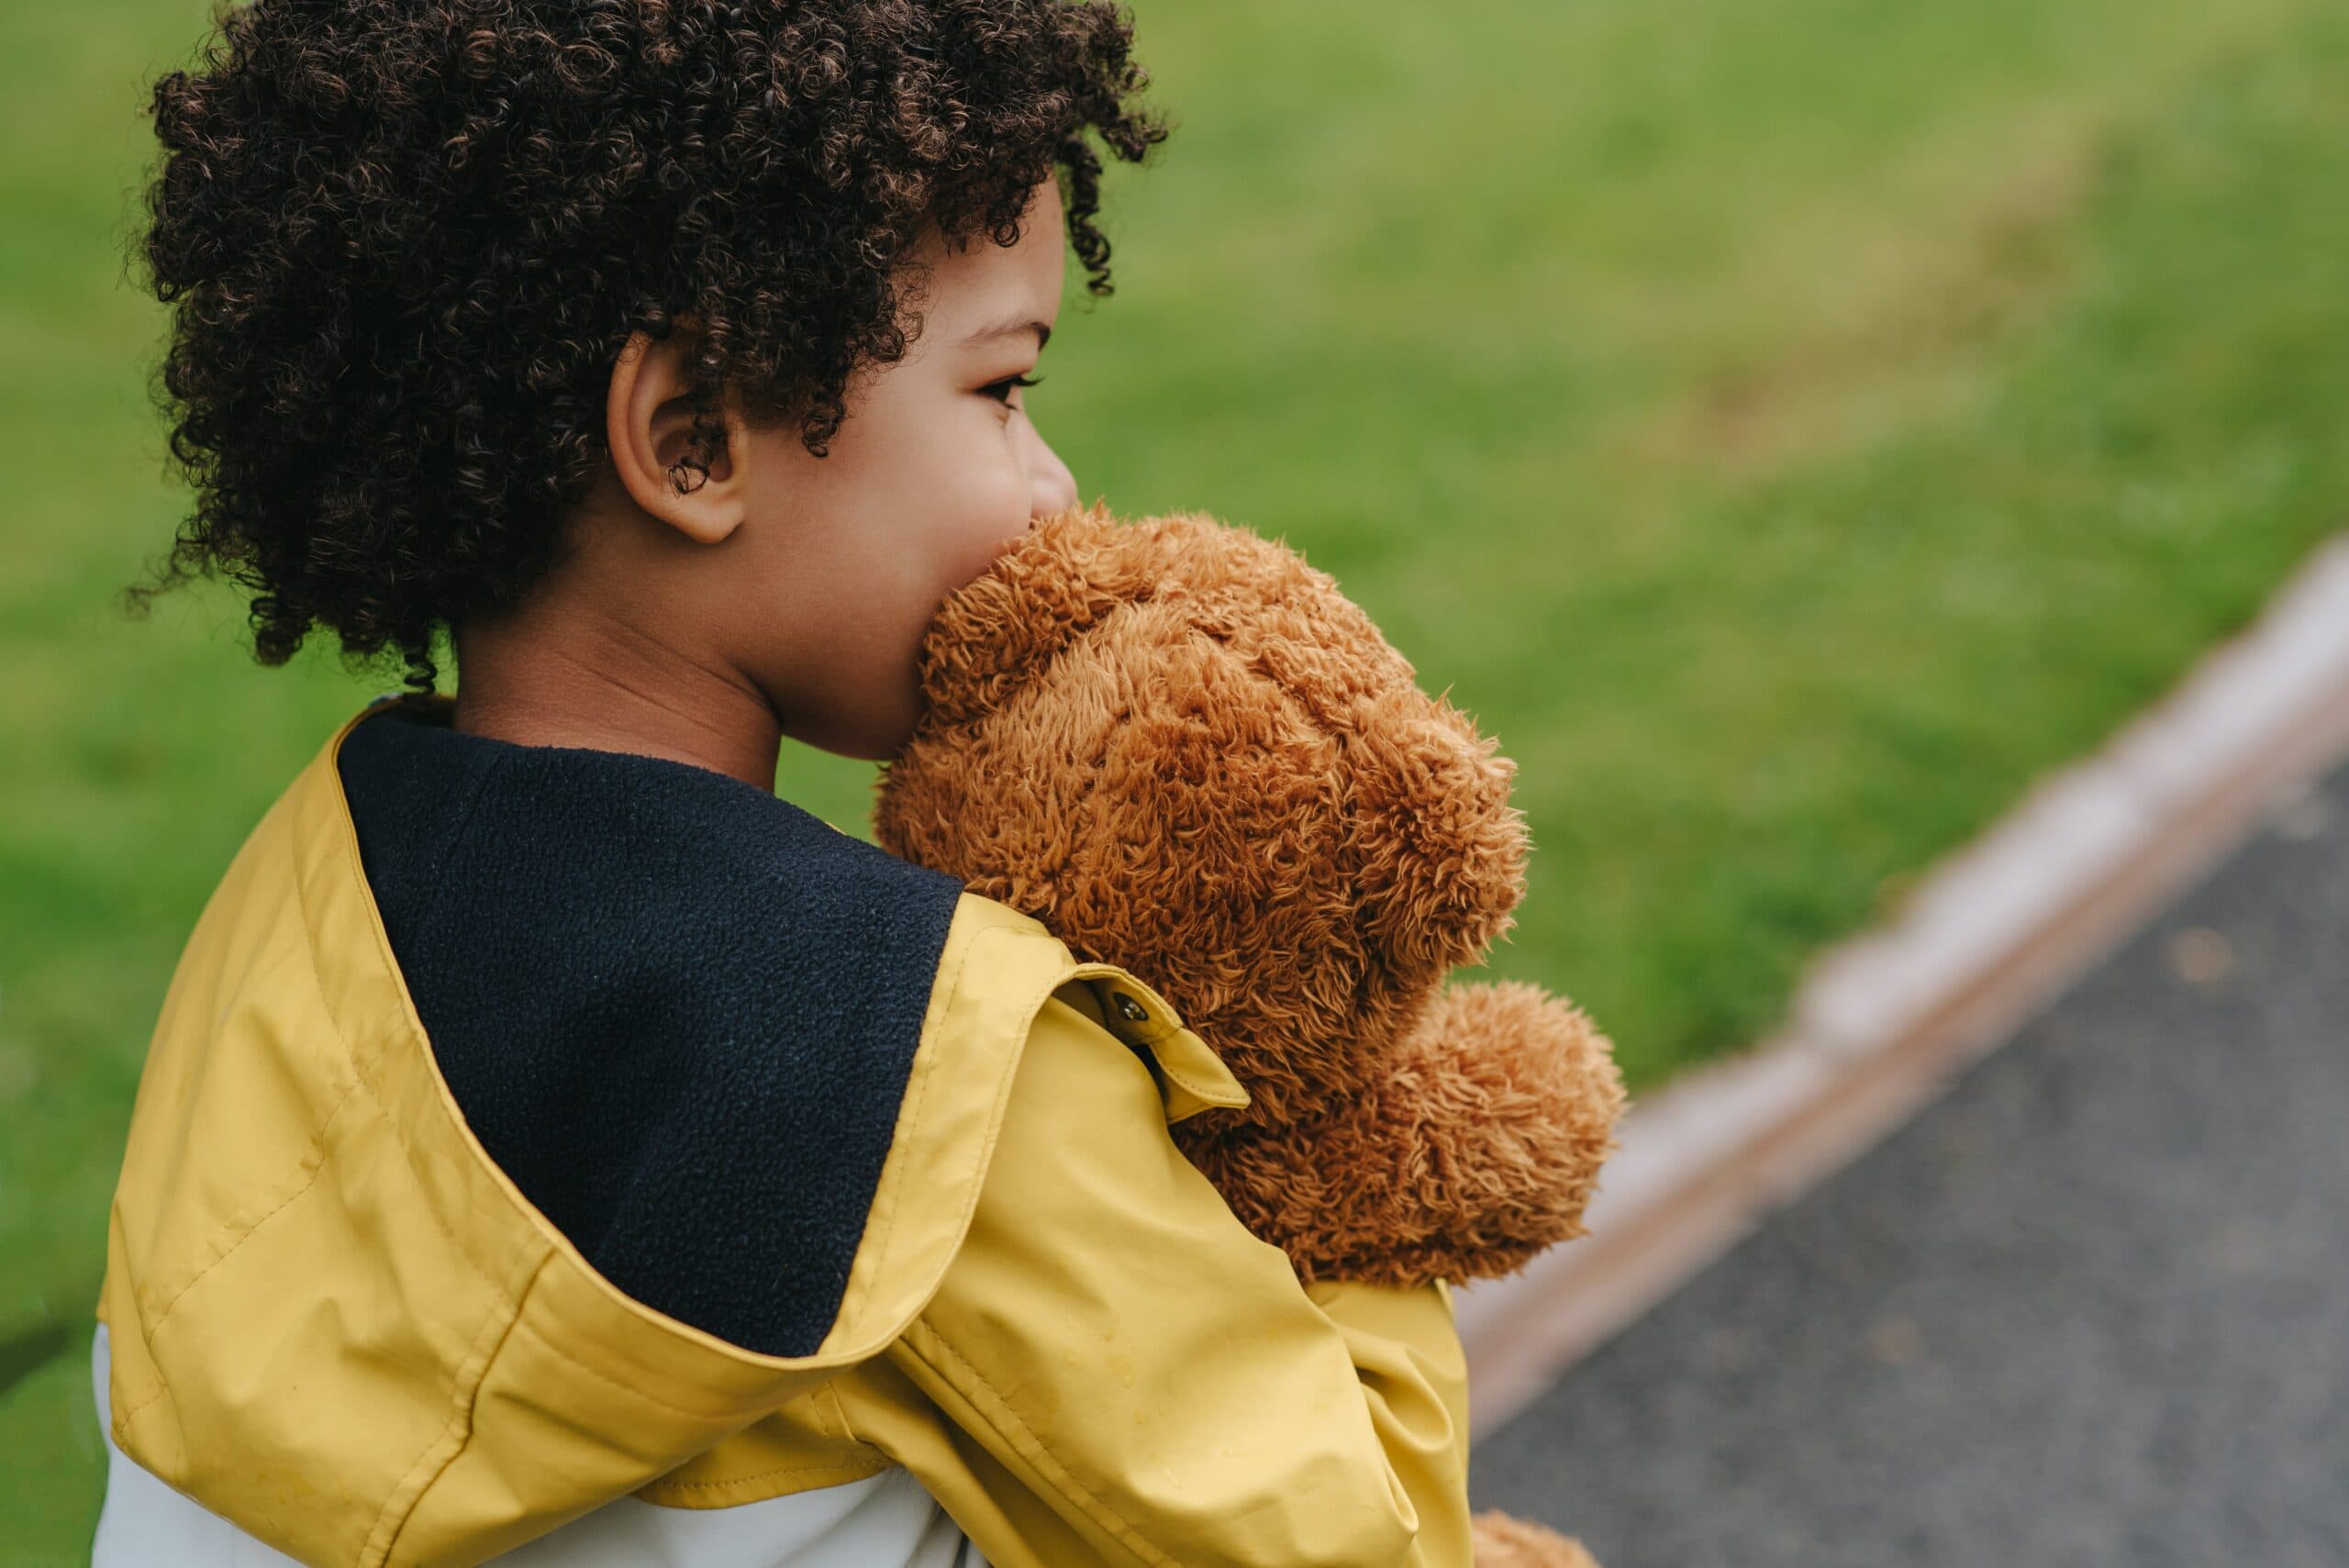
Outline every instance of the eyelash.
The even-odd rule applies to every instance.
[[[996,396],[996,389],[999,387],[1004,389],[998,400],[1008,405],[1009,401],[1009,389],[1013,387],[1030,387],[1041,384],[1043,377],[1028,378],[1023,375],[1017,375],[991,384],[982,390],[988,395]]]

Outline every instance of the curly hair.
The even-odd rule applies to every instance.
[[[226,14],[193,69],[161,76],[151,106],[164,157],[148,193],[150,286],[173,312],[157,395],[172,421],[171,451],[196,497],[152,584],[125,591],[134,608],[173,584],[214,571],[249,590],[255,658],[283,665],[317,626],[334,630],[349,661],[396,651],[413,689],[433,689],[435,631],[513,603],[557,561],[563,513],[585,493],[604,452],[603,411],[610,366],[631,334],[686,330],[697,463],[723,443],[722,402],[761,423],[791,422],[818,458],[846,418],[845,388],[860,368],[900,361],[912,341],[901,264],[932,224],[952,242],[1016,243],[1028,196],[1042,179],[1061,176],[1068,236],[1095,295],[1109,295],[1108,240],[1096,226],[1102,164],[1085,134],[1132,162],[1169,134],[1166,121],[1129,101],[1150,79],[1131,59],[1131,13],[1108,0],[258,0]]]

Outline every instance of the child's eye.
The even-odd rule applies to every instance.
[[[1015,375],[992,384],[982,389],[984,393],[1008,404],[1009,400],[1009,389],[1016,387],[1030,387],[1040,384],[1043,378],[1028,378],[1023,375]],[[998,394],[997,388],[1004,389]]]

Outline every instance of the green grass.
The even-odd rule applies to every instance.
[[[1130,513],[1195,506],[1288,539],[1326,569],[1515,757],[1537,848],[1530,895],[1492,969],[1574,995],[1612,1032],[1635,1084],[1752,1040],[1776,1018],[1808,952],[1876,916],[1917,871],[2156,694],[2334,527],[2348,493],[2349,18],[2324,0],[2010,0],[1906,8],[1842,0],[1514,0],[1448,9],[1381,1],[1330,10],[1190,0],[1140,7],[1144,57],[1180,127],[1153,169],[1113,172],[1114,298],[1071,302],[1032,406],[1086,493]],[[355,680],[324,652],[279,672],[252,667],[228,594],[186,593],[139,622],[113,606],[180,516],[144,387],[159,319],[122,277],[144,150],[143,83],[193,43],[203,12],[185,0],[91,0],[14,14],[0,73],[0,457],[10,505],[0,519],[0,1332],[62,1318],[75,1349],[0,1396],[0,1558],[63,1564],[85,1553],[101,1453],[78,1355],[139,1058],[182,940],[243,833],[339,720],[395,675]],[[843,827],[863,822],[870,768],[794,751],[778,787]]]

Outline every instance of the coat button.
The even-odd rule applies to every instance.
[[[1138,1023],[1147,1021],[1149,1015],[1146,1009],[1131,996],[1122,993],[1114,993],[1114,1000],[1119,1011],[1129,1021]]]

